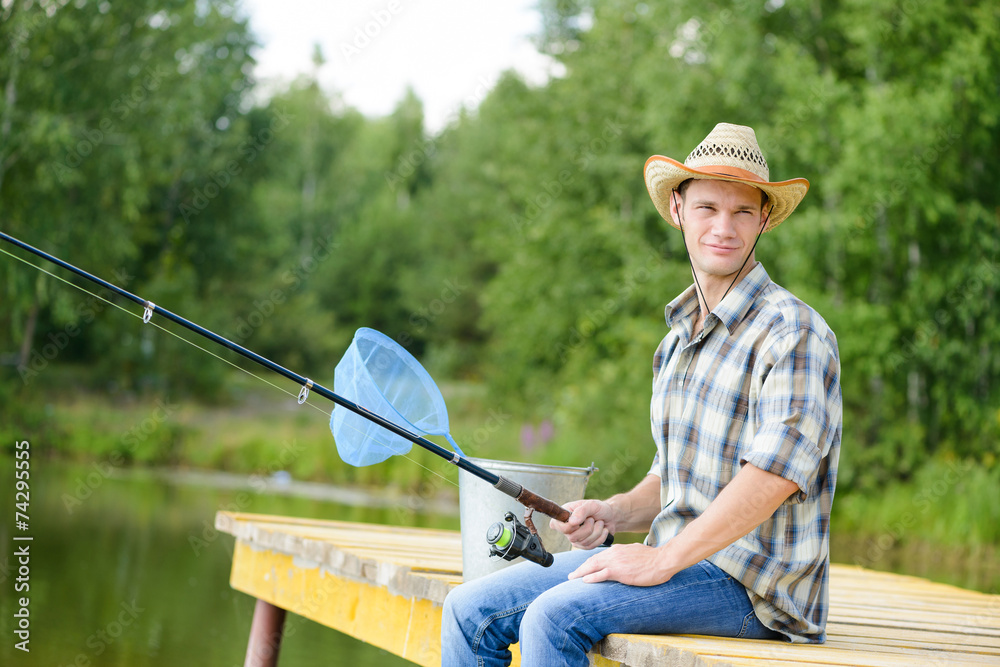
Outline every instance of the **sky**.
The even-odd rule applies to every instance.
[[[461,107],[476,107],[506,69],[516,69],[531,83],[543,83],[559,66],[537,52],[530,39],[540,31],[541,19],[534,0],[508,0],[486,4],[471,0],[243,0],[251,28],[263,46],[255,55],[258,62],[256,74],[265,91],[279,89],[298,75],[313,73],[313,45],[319,44],[326,62],[319,72],[319,82],[326,92],[338,94],[347,104],[370,116],[388,115],[403,96],[408,84],[424,104],[426,129],[435,133],[453,119]]]

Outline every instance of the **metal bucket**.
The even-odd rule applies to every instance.
[[[525,508],[513,499],[472,474],[460,469],[459,476],[460,513],[463,565],[463,581],[469,581],[496,571],[521,560],[507,561],[497,557],[490,557],[490,547],[486,540],[487,529],[495,522],[501,521],[508,510],[522,521]],[[471,462],[508,479],[539,495],[560,504],[583,498],[589,477],[597,469],[592,466],[588,468],[564,467],[470,458]],[[546,551],[553,553],[567,551],[572,547],[566,537],[549,527],[549,517],[536,511],[533,520]]]

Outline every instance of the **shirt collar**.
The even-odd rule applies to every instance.
[[[767,285],[771,283],[769,276],[761,263],[757,262],[751,272],[732,288],[723,300],[713,310],[706,319],[704,328],[707,332],[714,324],[714,320],[720,321],[731,336],[739,324],[746,316],[754,302]],[[665,307],[665,321],[672,330],[675,326],[681,326],[689,339],[698,313],[698,298],[693,284]]]

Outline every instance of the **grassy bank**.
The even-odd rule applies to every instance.
[[[78,390],[23,391],[7,399],[1,435],[5,444],[29,438],[37,455],[94,463],[100,466],[162,466],[216,470],[266,476],[280,470],[289,472],[295,479],[365,487],[385,487],[426,496],[451,496],[457,493],[457,471],[452,465],[416,447],[409,455],[364,468],[354,468],[341,462],[327,423],[332,404],[314,394],[306,405],[298,405],[294,397],[245,376],[233,376],[218,404],[158,398],[112,398],[97,392]],[[896,482],[875,491],[838,490],[832,522],[834,533],[845,537],[838,548],[841,560],[875,567],[898,547],[919,544],[971,551],[996,548],[1000,543],[1000,469],[990,471],[960,459],[939,459],[918,470],[910,480]],[[560,425],[528,424],[489,400],[480,386],[472,384],[443,385],[454,435],[469,456],[560,465],[585,466],[594,461],[601,470],[592,479],[587,495],[603,497],[627,488],[640,478],[649,463],[648,445],[640,443],[626,449],[591,433],[575,432]],[[68,379],[59,386],[73,386]]]
[[[7,377],[0,385],[0,445],[6,447],[17,440],[30,439],[36,455],[101,465],[193,468],[261,475],[287,470],[295,479],[358,486],[393,486],[409,492],[457,492],[457,470],[445,461],[415,446],[410,453],[369,467],[355,468],[341,461],[328,424],[333,404],[314,393],[303,406],[297,403],[294,385],[280,379],[268,378],[281,388],[274,388],[244,374],[234,373],[214,401],[111,395],[80,383],[81,373],[68,369],[50,369],[46,386],[25,386]],[[502,408],[487,405],[481,386],[458,384],[444,388],[452,422],[452,430],[468,455],[519,460],[518,426]],[[431,440],[450,447],[443,437],[429,436]]]

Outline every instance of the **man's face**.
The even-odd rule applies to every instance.
[[[705,180],[695,180],[689,183],[683,199],[678,196],[676,203],[681,206],[683,217],[682,221],[686,244],[694,267],[701,277],[708,281],[718,279],[729,282],[746,262],[746,267],[753,267],[754,261],[751,250],[762,225],[761,191],[749,185],[725,181]],[[677,219],[676,209],[674,215],[675,223]]]

